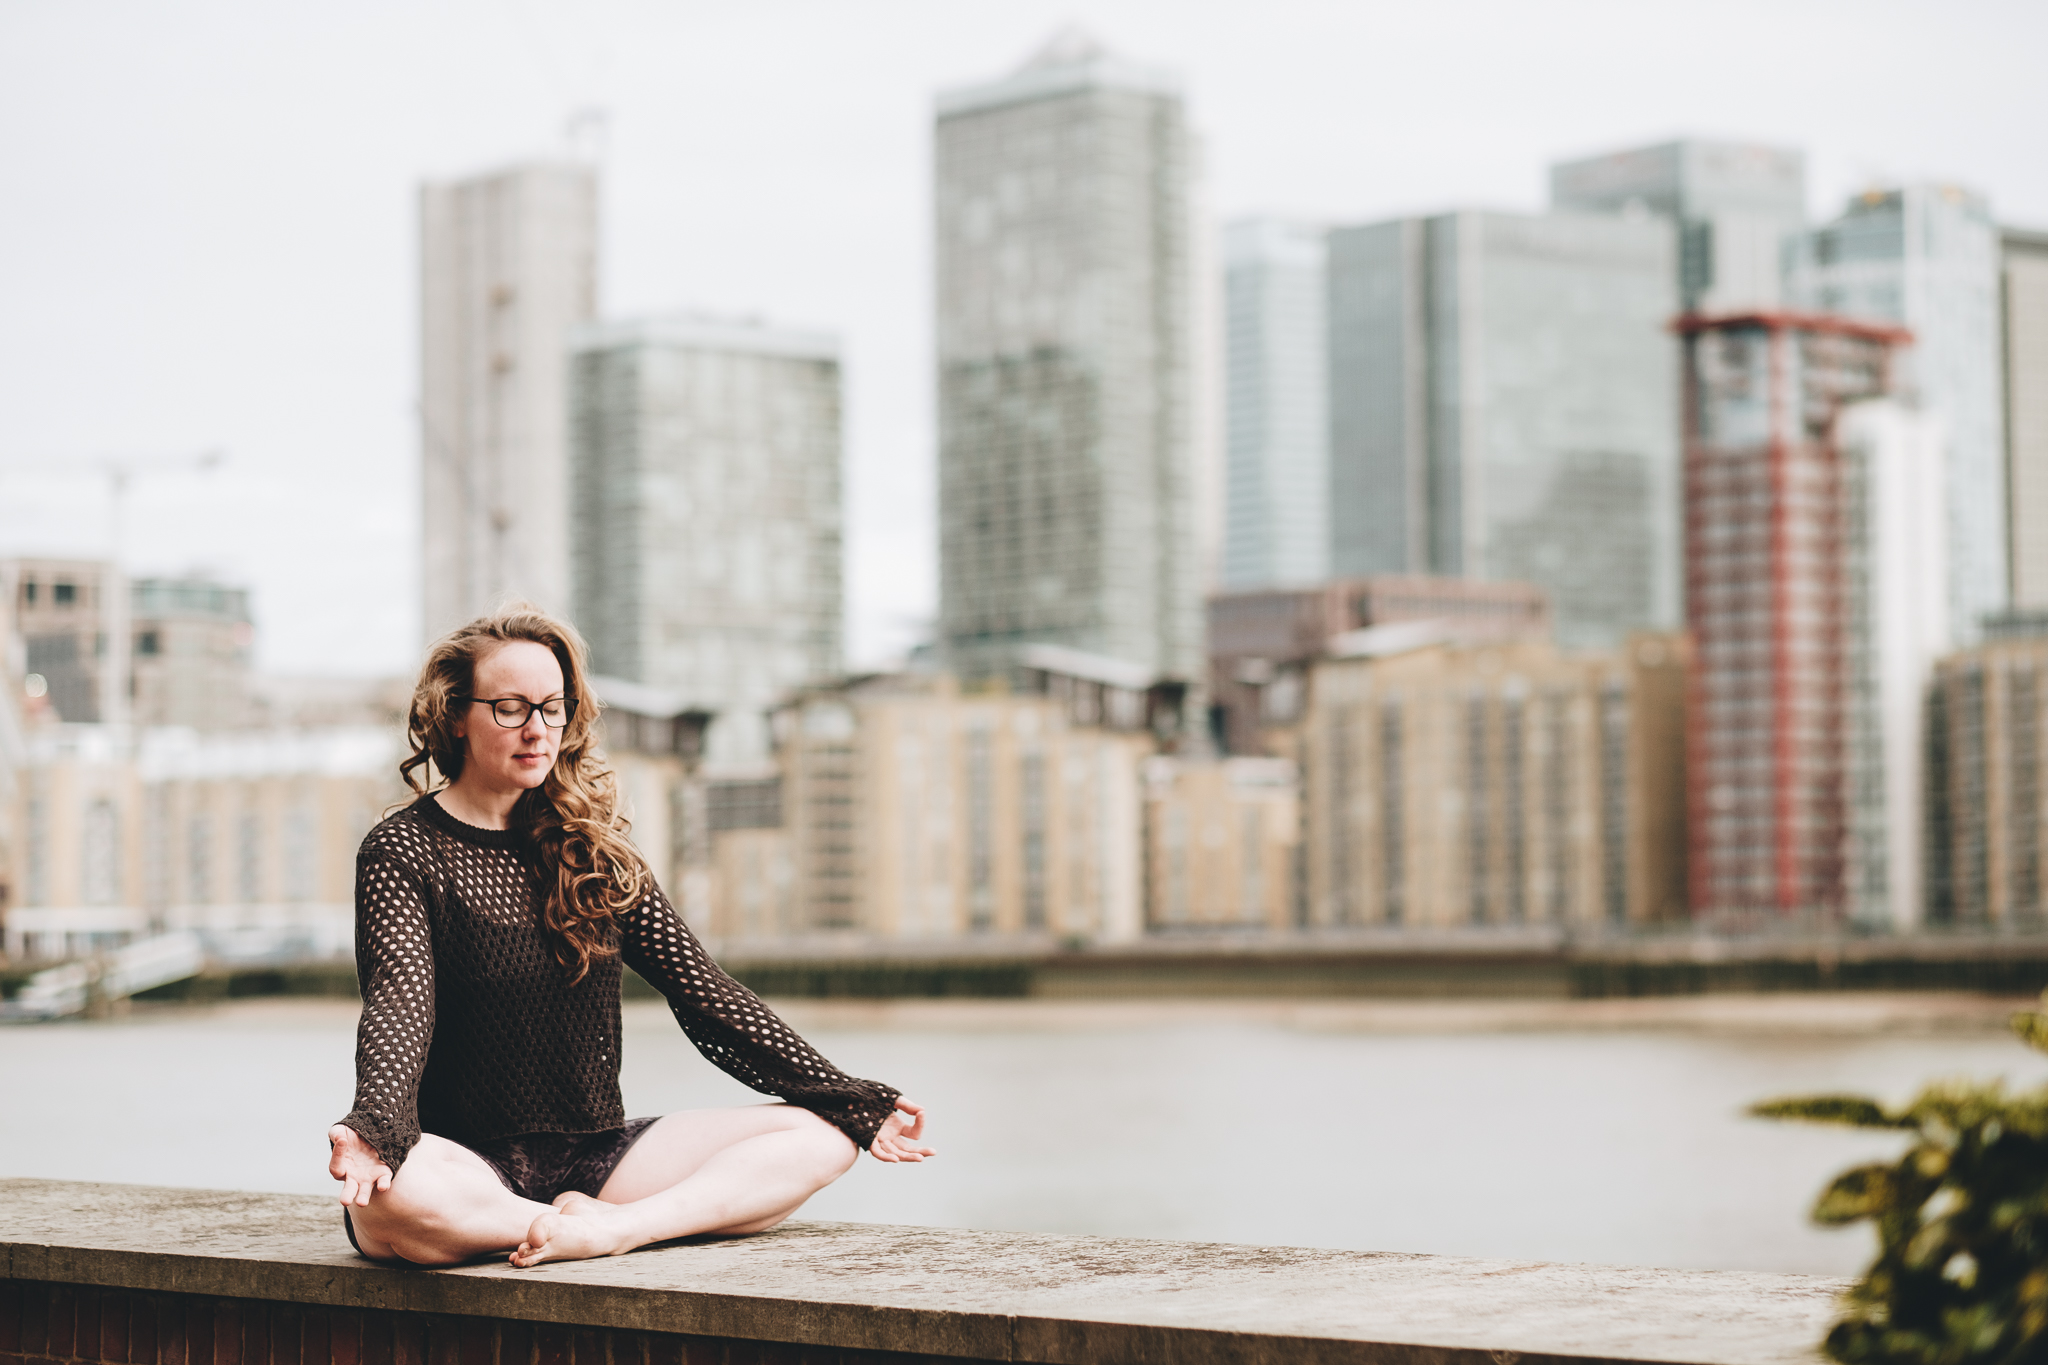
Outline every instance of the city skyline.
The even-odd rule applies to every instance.
[[[1204,139],[1213,219],[1272,212],[1354,221],[1473,203],[1539,211],[1547,164],[1682,134],[1755,138],[1806,152],[1815,222],[1872,181],[1955,179],[1987,195],[2000,223],[2048,224],[2048,179],[2023,147],[2044,103],[2013,66],[2045,20],[2020,6],[1974,5],[1935,20],[1930,6],[1820,7],[1790,18],[1702,33],[1679,16],[1621,27],[1598,5],[1550,17],[1548,39],[1507,7],[1464,5],[1439,16],[1334,18],[1311,10],[1023,5],[968,18],[907,3],[858,21],[799,6],[818,42],[789,47],[768,17],[653,16],[625,6],[586,21],[545,9],[499,23],[457,5],[416,16],[376,10],[326,25],[217,4],[182,26],[114,6],[24,7],[8,16],[0,157],[31,209],[10,219],[0,283],[14,304],[0,330],[10,421],[0,435],[0,550],[92,554],[105,543],[99,486],[49,469],[79,455],[228,446],[230,464],[207,479],[143,480],[132,499],[130,569],[148,575],[206,564],[254,587],[261,666],[284,671],[403,672],[417,648],[413,195],[416,183],[563,150],[565,118],[588,105],[611,109],[603,204],[606,315],[695,306],[841,330],[848,338],[849,659],[886,658],[936,605],[924,133],[936,89],[1009,67],[1071,18],[1132,59],[1180,70]],[[1895,108],[1879,75],[1908,67],[1925,78],[1910,109]],[[348,98],[368,72],[391,92],[372,109]],[[1611,75],[1596,98],[1562,90],[1596,68]],[[1392,54],[1445,51],[1408,74]],[[178,87],[159,87],[166,50],[177,53]],[[90,68],[136,93],[110,102]],[[1395,117],[1420,108],[1442,115],[1427,127]]]

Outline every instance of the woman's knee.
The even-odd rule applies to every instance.
[[[435,1219],[440,1201],[421,1170],[409,1163],[389,1188],[374,1193],[369,1204],[351,1212],[360,1228],[367,1228],[373,1236],[389,1241],[402,1229],[410,1225]]]
[[[401,1236],[390,1243],[390,1249],[397,1259],[407,1264],[431,1268],[436,1268],[461,1264],[469,1258],[460,1252],[450,1249],[445,1242],[429,1236]]]
[[[858,1160],[859,1150],[845,1133],[827,1121],[813,1114],[806,1114],[811,1121],[797,1130],[806,1138],[806,1150],[813,1155],[823,1176],[823,1183],[828,1183],[846,1172]]]
[[[374,1193],[369,1204],[349,1210],[360,1240],[377,1243],[404,1260],[419,1263],[416,1253],[427,1249],[422,1239],[435,1237],[447,1223],[450,1194],[440,1176],[438,1154],[423,1148],[406,1161],[389,1188]]]
[[[427,1200],[402,1196],[396,1183],[391,1190],[378,1193],[367,1208],[355,1210],[359,1247],[374,1260],[395,1260],[414,1265],[439,1266],[459,1263],[464,1257],[450,1248],[447,1211]]]

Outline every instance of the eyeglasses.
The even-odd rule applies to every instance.
[[[536,703],[520,698],[487,699],[474,697],[455,697],[455,701],[485,704],[491,708],[496,723],[503,728],[518,729],[524,727],[534,712],[539,712],[545,725],[550,728],[563,728],[573,716],[579,704],[574,698],[555,698]]]

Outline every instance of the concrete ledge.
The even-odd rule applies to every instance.
[[[993,1233],[862,1224],[794,1223],[760,1237],[669,1244],[617,1258],[519,1271],[498,1263],[437,1272],[380,1267],[354,1256],[343,1237],[336,1204],[321,1198],[24,1180],[0,1180],[0,1280],[650,1333],[724,1342],[718,1360],[768,1358],[733,1353],[744,1342],[810,1347],[799,1358],[849,1362],[910,1354],[976,1361],[1099,1362],[1288,1362],[1292,1365],[1534,1365],[1610,1361],[1751,1365],[1813,1362],[1842,1283],[1814,1277],[1563,1265],[1285,1248]],[[129,1355],[85,1356],[9,1347],[0,1323],[0,1358],[129,1361]],[[494,1350],[486,1365],[549,1365],[545,1358]],[[608,1347],[572,1365],[621,1365],[622,1349]],[[293,1347],[292,1365],[331,1365],[325,1360]]]

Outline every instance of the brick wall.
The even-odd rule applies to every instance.
[[[20,1281],[0,1281],[0,1365],[948,1365],[954,1358],[582,1327],[574,1325],[309,1305]]]

